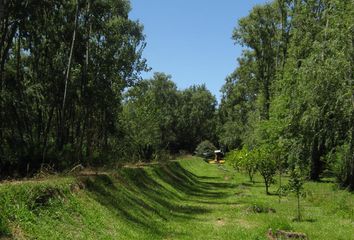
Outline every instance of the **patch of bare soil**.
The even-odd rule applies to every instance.
[[[241,219],[237,219],[236,222],[236,224],[242,227],[243,228],[247,229],[251,229],[257,227],[257,225],[246,220]]]
[[[220,218],[219,217],[215,223],[216,226],[221,227],[225,225],[226,223],[224,219]]]
[[[0,238],[0,239],[4,239],[5,240],[10,239],[23,240],[27,239],[24,232],[22,230],[18,225],[14,226],[9,227],[11,228],[11,232],[12,234],[11,238]]]

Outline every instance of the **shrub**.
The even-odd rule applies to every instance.
[[[197,147],[195,151],[196,155],[205,158],[209,158],[213,156],[216,149],[216,147],[210,141],[206,140],[204,141],[202,141]]]
[[[254,152],[248,151],[247,147],[244,147],[240,150],[234,150],[229,153],[226,158],[227,162],[228,162],[232,165],[235,170],[241,171],[245,171],[248,175],[251,182],[253,182],[253,177],[256,170],[256,160],[254,157]]]
[[[276,175],[277,165],[275,159],[273,158],[271,146],[265,144],[254,150],[254,157],[257,161],[257,169],[263,178],[264,180],[266,190],[266,194],[269,194],[269,187],[271,184],[275,182],[274,177],[275,173]]]

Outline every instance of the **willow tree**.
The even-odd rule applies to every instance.
[[[139,78],[138,73],[146,69],[146,64],[141,55],[145,45],[142,25],[138,22],[129,19],[130,5],[128,1],[72,0],[74,1],[4,1],[4,14],[0,21],[0,56],[1,104],[1,130],[0,162],[1,168],[10,174],[15,171],[23,172],[35,170],[44,165],[59,168],[89,159],[93,159],[101,154],[110,152],[111,140],[116,137],[121,109],[120,103],[124,89],[136,83]]]

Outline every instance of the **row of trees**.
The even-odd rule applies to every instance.
[[[216,99],[204,85],[196,86],[192,86],[184,90],[177,90],[176,84],[171,80],[171,76],[161,73],[156,73],[152,79],[140,81],[138,84],[128,90],[124,98],[123,111],[123,121],[125,140],[125,148],[121,151],[139,160],[144,160],[165,158],[169,153],[179,153],[180,151],[193,152],[199,143],[206,139],[216,142],[216,136],[215,132],[216,126]]]
[[[99,166],[110,163],[134,160],[147,160],[163,158],[167,154],[184,150],[192,152],[198,143],[205,139],[216,140],[215,129],[216,99],[204,86],[193,86],[180,92],[169,76],[158,72],[151,80],[142,80],[139,73],[150,70],[141,55],[146,43],[144,39],[143,26],[137,21],[129,20],[130,5],[128,0],[85,0],[27,1],[7,0],[1,2],[5,11],[1,11],[0,27],[0,178],[12,175],[24,175],[33,173],[44,167],[59,170],[74,166],[78,164]]]
[[[95,0],[19,1],[8,0],[3,1],[5,10],[0,21],[0,165],[2,176],[16,172],[23,174],[47,165],[63,168],[76,162],[89,162],[96,157],[110,151],[112,138],[116,137],[118,133],[122,94],[125,88],[131,86],[139,80],[138,73],[147,69],[145,61],[142,57],[142,51],[145,45],[142,25],[128,18],[130,7],[129,2],[122,0],[113,1]]]
[[[222,90],[223,94],[219,112],[221,125],[219,132],[220,142],[229,149],[246,148],[246,152],[261,152],[265,149],[270,149],[264,157],[273,160],[267,161],[271,166],[273,161],[279,161],[286,167],[294,168],[296,164],[313,180],[318,180],[326,174],[335,174],[342,185],[354,189],[354,7],[354,1],[326,0],[276,0],[270,3],[255,7],[248,16],[240,20],[233,34],[235,42],[246,47],[242,55],[238,60],[238,68],[228,77]]]

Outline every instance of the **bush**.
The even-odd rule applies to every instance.
[[[256,171],[257,162],[255,161],[258,160],[254,158],[254,153],[251,151],[247,151],[249,150],[245,147],[244,147],[240,150],[234,150],[227,154],[226,159],[233,167],[236,170],[241,171],[239,170],[245,171],[248,175],[251,182],[253,182],[253,178],[254,174]]]
[[[265,185],[266,190],[266,194],[270,194],[269,192],[269,188],[271,184],[275,182],[274,177],[276,173],[277,168],[277,164],[272,153],[272,146],[265,144],[264,144],[259,147],[258,148],[253,150],[254,152],[254,159],[257,159],[257,169],[263,178]]]
[[[159,162],[168,162],[166,161],[171,160],[171,156],[169,152],[166,150],[159,150],[161,151],[157,151],[153,156],[153,160]]]
[[[352,174],[352,165],[351,161],[352,155],[349,143],[345,143],[345,144],[336,147],[335,150],[327,155],[327,160],[329,163],[331,169],[333,169],[333,170],[338,182],[340,183],[342,187],[345,187],[350,186],[351,182]]]
[[[216,147],[210,141],[206,140],[202,142],[197,146],[197,147],[195,151],[196,155],[200,157],[207,158],[209,158],[213,156],[216,149]]]

